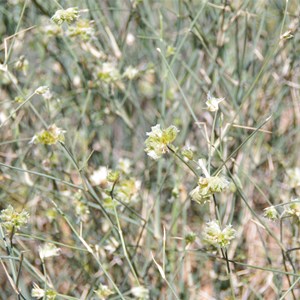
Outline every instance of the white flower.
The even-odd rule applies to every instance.
[[[264,217],[265,217],[270,220],[274,221],[274,220],[278,219],[279,216],[277,211],[274,206],[271,206],[264,209],[265,213],[264,211]]]
[[[109,170],[104,166],[100,166],[98,170],[95,170],[92,174],[90,178],[94,185],[97,185],[106,186],[108,182],[107,181],[107,176],[109,172]]]
[[[39,255],[42,260],[45,260],[43,259],[47,258],[60,255],[60,253],[61,249],[56,247],[54,244],[50,243],[46,243],[43,247],[39,247]]]
[[[285,215],[290,216],[288,217],[293,217],[296,222],[300,223],[300,202],[299,204],[298,199],[296,199],[291,202],[295,201],[295,203],[290,204],[285,210]]]
[[[139,287],[134,287],[131,289],[131,293],[133,294],[135,298],[142,300],[146,300],[149,299],[149,290],[146,288],[142,286],[137,286]]]
[[[58,25],[60,25],[64,22],[70,23],[77,19],[79,17],[78,8],[76,7],[72,7],[65,10],[63,9],[55,11],[57,12],[52,16],[51,20]]]
[[[47,25],[42,28],[43,32],[47,34],[48,35],[56,36],[62,33],[62,31],[61,27],[56,25],[57,24],[51,24]]]
[[[39,144],[52,145],[57,143],[58,142],[64,142],[65,139],[64,134],[66,131],[59,128],[54,124],[50,125],[47,130],[43,130],[40,132],[34,135],[30,142],[29,143]]]
[[[146,133],[148,137],[145,142],[145,147],[146,145],[145,151],[150,157],[156,160],[166,153],[169,152],[168,146],[174,141],[179,131],[174,125],[169,126],[167,129],[161,129],[159,124],[156,125],[152,127],[151,128],[151,132]]]
[[[218,110],[219,108],[219,103],[223,101],[226,98],[216,98],[212,96],[210,92],[208,92],[207,97],[206,106],[207,104],[207,109],[212,112],[214,112]]]
[[[229,187],[229,183],[224,177],[218,176],[212,176],[210,177],[200,177],[198,182],[198,186],[190,192],[190,195],[194,201],[198,202],[200,204],[204,204],[209,201],[211,196],[215,193],[219,193],[223,191]]]
[[[223,230],[220,228],[219,224],[215,219],[214,221],[208,222],[206,228],[204,229],[203,236],[203,241],[208,244],[217,247],[227,247],[230,243],[231,240],[235,238],[236,232],[232,227],[231,225],[227,225]]]
[[[104,62],[106,63],[103,63],[100,70],[97,75],[99,79],[107,83],[110,83],[119,79],[120,79],[120,74],[114,63],[108,62]]]
[[[120,158],[118,162],[118,166],[117,168],[122,172],[125,174],[129,174],[131,170],[131,161],[129,159],[125,158]]]
[[[1,223],[8,231],[17,230],[18,230],[22,227],[27,223],[29,218],[29,213],[23,209],[20,213],[16,212],[14,208],[10,205],[5,209],[1,210],[0,217]]]
[[[99,288],[96,290],[94,290],[94,291],[99,298],[100,300],[104,300],[108,298],[107,297],[113,294],[114,294],[114,292],[108,288],[108,286],[100,284]]]
[[[41,288],[35,283],[33,283],[34,288],[31,291],[31,296],[35,298],[39,298],[37,299],[44,297],[45,293],[45,290]]]
[[[128,66],[125,70],[123,74],[123,76],[128,78],[130,80],[134,79],[138,74],[139,73],[138,69],[135,68],[131,66]]]
[[[87,41],[95,36],[95,31],[91,24],[89,20],[78,20],[74,26],[70,26],[67,31],[66,34],[71,37],[76,37],[76,36],[80,37],[85,41]]]
[[[46,290],[46,291],[38,286],[36,283],[33,283],[34,288],[32,289],[31,294],[32,297],[40,299],[41,298],[48,300],[55,300],[57,295],[56,291],[49,289]]]
[[[42,95],[48,92],[49,92],[49,87],[47,86],[42,86],[38,87],[35,91],[35,94]]]

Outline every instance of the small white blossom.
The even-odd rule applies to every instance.
[[[217,247],[227,247],[230,243],[231,240],[235,238],[236,234],[236,232],[232,227],[231,225],[227,225],[223,230],[220,227],[219,223],[215,220],[214,221],[208,222],[205,229],[204,228],[203,237],[203,241],[208,244]]]
[[[48,92],[49,92],[49,87],[47,86],[42,86],[38,87],[35,91],[35,94],[42,95]]]
[[[212,112],[214,112],[218,110],[219,108],[219,103],[223,101],[226,98],[216,98],[212,96],[210,92],[207,95],[207,102],[206,100],[207,109]]]
[[[123,76],[128,78],[130,80],[134,79],[138,74],[139,73],[138,69],[135,68],[131,66],[128,66],[125,70],[123,74]]]
[[[264,217],[265,217],[270,220],[274,221],[274,220],[278,219],[279,215],[277,211],[274,206],[271,206],[264,209]]]
[[[35,298],[39,298],[37,299],[44,297],[45,293],[45,290],[41,288],[35,283],[33,283],[33,287],[34,286],[32,290],[31,291],[31,296]]]
[[[129,174],[131,170],[131,161],[129,159],[125,158],[120,158],[118,162],[118,164],[117,168],[122,172],[125,174]]]
[[[109,172],[108,168],[104,166],[100,166],[97,170],[94,171],[90,177],[93,184],[95,185],[99,185],[105,187],[107,184],[108,183],[107,178]]]
[[[79,16],[78,8],[76,7],[70,7],[72,8],[57,10],[56,13],[52,16],[51,20],[58,25],[60,25],[64,22],[66,22],[69,24],[76,20]]]
[[[119,80],[121,76],[115,64],[111,62],[107,62],[103,63],[97,75],[99,79],[106,83],[110,83]]]
[[[102,285],[101,283],[99,287],[96,291],[95,289],[94,292],[98,297],[101,300],[106,300],[108,296],[112,295],[113,294],[115,293],[110,289],[109,288],[107,285]]]
[[[43,259],[51,257],[55,256],[59,256],[61,251],[61,249],[56,247],[54,244],[50,243],[46,243],[43,247],[39,247],[39,255],[42,260],[45,260]]]
[[[94,37],[95,33],[95,31],[93,27],[92,28],[92,23],[88,20],[78,20],[75,25],[69,27],[66,33],[68,36],[73,37],[80,37],[85,41],[87,41]]]
[[[291,204],[286,208],[284,213],[286,216],[293,217],[294,220],[298,223],[300,223],[300,202],[299,204],[298,199],[296,199],[291,202],[296,201],[298,202],[296,202]]]
[[[161,129],[159,124],[155,125],[155,126],[151,127],[151,132],[148,132],[147,135],[148,137],[145,142],[145,147],[146,145],[145,151],[150,157],[156,160],[158,159],[164,154],[169,152],[168,146],[175,140],[179,131],[174,125],[171,126],[166,129]]]
[[[194,201],[198,202],[200,204],[205,204],[205,203],[210,201],[210,197],[215,193],[219,193],[222,192],[229,187],[229,183],[224,177],[218,176],[213,176],[209,177],[200,177],[198,182],[198,186],[190,192],[190,195]]]
[[[59,128],[54,124],[50,125],[47,130],[43,130],[40,132],[34,135],[29,143],[40,144],[51,145],[55,144],[59,142],[64,142],[65,139],[64,134],[66,131]]]
[[[48,300],[55,300],[57,295],[57,294],[54,290],[48,289],[45,291],[46,290],[41,288],[35,283],[33,283],[33,289],[31,291],[31,296],[34,298],[40,299],[41,298]]]
[[[138,287],[134,287],[131,289],[131,293],[135,296],[134,297],[140,300],[148,300],[149,298],[149,290],[143,286],[139,286]]]
[[[1,210],[0,217],[1,223],[8,231],[17,230],[18,230],[27,223],[29,218],[29,214],[27,211],[23,210],[19,213],[15,211],[15,209],[10,205],[5,209]]]

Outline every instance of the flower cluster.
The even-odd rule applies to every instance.
[[[93,27],[91,26],[91,22],[88,20],[78,20],[75,25],[69,27],[66,33],[69,37],[79,37],[83,39],[81,40],[87,41],[94,37],[95,33],[95,31]]]
[[[38,87],[35,91],[35,94],[40,95],[42,95],[48,92],[49,92],[49,87],[47,86],[42,86]]]
[[[156,160],[160,158],[165,153],[169,152],[169,148],[168,147],[176,138],[179,131],[174,125],[171,126],[166,129],[161,129],[159,124],[155,125],[156,126],[151,127],[151,132],[148,132],[147,135],[148,137],[145,142],[145,147],[146,145],[145,151],[150,157]]]
[[[64,136],[65,131],[60,128],[59,128],[54,124],[50,126],[49,126],[47,130],[43,130],[40,132],[34,135],[30,142],[30,143],[39,144],[51,145],[55,144],[59,142],[64,142],[65,139]]]
[[[27,75],[27,72],[29,64],[28,60],[23,55],[16,61],[15,65],[15,69],[19,71],[23,72],[24,75]]]
[[[265,217],[270,220],[275,221],[277,218],[278,220],[279,215],[277,211],[274,206],[271,206],[264,209],[264,217]]]
[[[211,245],[215,247],[227,247],[230,243],[231,240],[235,238],[236,234],[236,230],[232,228],[232,226],[231,225],[227,225],[223,230],[221,229],[219,224],[215,219],[214,221],[208,222],[205,229],[204,228],[203,237],[203,241],[207,244]]]
[[[92,183],[95,185],[99,185],[103,188],[105,188],[107,185],[108,184],[107,177],[109,171],[107,167],[103,166],[101,166],[96,170],[94,170],[90,178],[91,178]]]
[[[5,227],[7,231],[11,232],[13,230],[18,230],[28,222],[29,217],[29,213],[24,210],[23,209],[20,213],[16,212],[14,208],[10,205],[7,208],[2,210],[0,214],[1,224]]]
[[[76,20],[79,16],[78,8],[76,7],[70,7],[72,8],[57,10],[55,13],[52,17],[51,20],[58,25],[60,25],[64,23],[65,22],[69,24]]]
[[[131,292],[136,299],[143,300],[148,300],[149,298],[149,290],[143,286],[139,286],[137,287],[133,287],[131,290]]]
[[[297,199],[293,201],[297,201],[297,202],[290,204],[285,210],[284,214],[289,217],[293,217],[293,218],[296,223],[300,223],[300,202],[299,204],[298,199]]]
[[[200,177],[198,182],[198,186],[190,192],[190,195],[192,199],[200,204],[204,204],[209,201],[211,196],[215,193],[219,193],[223,191],[229,187],[229,183],[224,177],[218,176],[214,176],[210,177]]]
[[[118,184],[115,189],[116,197],[119,200],[125,203],[135,202],[137,199],[140,188],[141,182],[132,177],[131,178],[125,179],[119,181]]]
[[[116,81],[120,79],[121,77],[121,76],[117,68],[114,63],[110,62],[104,62],[101,67],[97,74],[98,78],[105,83],[111,83]]]
[[[57,24],[50,24],[48,25],[47,25],[42,29],[44,33],[48,35],[49,36],[57,36],[61,34],[62,33],[62,29],[61,27],[56,25]]]
[[[48,86],[42,86],[38,87],[35,91],[35,94],[40,95],[42,95],[43,98],[47,100],[50,100],[53,96]]]
[[[40,299],[41,298],[48,300],[55,300],[57,295],[56,291],[52,290],[53,289],[48,289],[45,291],[46,290],[41,288],[35,283],[33,283],[33,289],[31,291],[31,296],[34,298]]]
[[[219,108],[219,103],[223,101],[226,98],[216,98],[212,96],[210,92],[207,95],[207,102],[206,100],[207,110],[208,110],[212,112],[216,112]]]
[[[138,73],[139,73],[138,69],[135,68],[131,66],[128,66],[125,70],[123,74],[123,76],[129,79],[130,80],[132,80],[137,77]]]
[[[61,249],[56,247],[54,244],[50,243],[46,243],[43,247],[39,247],[39,255],[42,261],[46,258],[52,257],[55,256],[59,256],[60,254]]]
[[[94,292],[98,297],[101,300],[106,300],[108,296],[112,295],[113,294],[115,293],[111,290],[110,290],[108,286],[100,284],[101,285],[97,288],[99,289],[94,290]]]

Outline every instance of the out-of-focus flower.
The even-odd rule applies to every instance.
[[[112,183],[116,182],[119,179],[120,175],[119,171],[116,171],[110,170],[107,175],[107,181],[111,182]]]
[[[133,287],[131,290],[131,292],[136,299],[143,300],[148,300],[149,298],[149,290],[143,286],[139,286],[137,287]]]
[[[270,220],[275,221],[277,218],[278,220],[279,215],[277,211],[274,206],[271,206],[264,209],[264,217],[265,217]]]
[[[120,205],[120,203],[114,199],[113,200],[110,196],[103,199],[103,204],[104,208],[106,208],[108,210],[113,211],[113,209],[119,205]]]
[[[227,225],[223,230],[220,227],[219,223],[215,220],[214,221],[208,222],[203,232],[203,241],[208,244],[217,247],[226,247],[230,244],[231,240],[235,238],[236,234],[236,232],[232,227],[231,225]]]
[[[56,291],[52,290],[53,289],[48,289],[45,291],[46,290],[41,288],[35,283],[33,283],[33,289],[31,291],[31,296],[38,299],[43,298],[47,300],[55,300],[57,295]]]
[[[189,244],[193,243],[196,239],[196,234],[193,232],[191,232],[185,235],[185,241],[188,245]]]
[[[168,45],[166,52],[166,57],[169,57],[174,55],[176,51],[176,47],[175,47]]]
[[[129,174],[131,170],[131,161],[129,159],[125,158],[120,158],[118,162],[117,169],[121,171],[121,172],[125,174]]]
[[[14,99],[17,103],[21,103],[25,101],[24,97],[20,96],[16,96]]]
[[[137,77],[138,73],[139,73],[138,69],[135,68],[131,66],[128,66],[125,70],[123,74],[123,76],[129,79],[130,80],[132,80]]]
[[[52,257],[55,256],[59,256],[61,251],[61,249],[56,247],[54,244],[50,243],[46,243],[43,247],[39,247],[39,255],[42,261],[43,260],[46,258]]]
[[[60,25],[65,22],[66,22],[69,24],[76,20],[79,16],[78,8],[76,7],[70,7],[72,8],[57,10],[55,13],[52,17],[51,20],[58,25]]]
[[[23,209],[20,213],[16,212],[14,208],[10,205],[5,209],[1,210],[0,217],[2,225],[6,228],[7,231],[18,230],[26,224],[27,224],[29,217],[29,213]]]
[[[94,37],[95,33],[95,31],[90,21],[88,20],[78,20],[75,25],[70,26],[67,31],[66,34],[71,37],[80,37],[82,40],[87,41]]]
[[[107,167],[103,166],[100,166],[99,169],[95,170],[92,174],[90,178],[91,178],[92,183],[95,185],[99,185],[104,188],[105,187],[106,187],[108,183],[107,179],[108,171]]]
[[[300,186],[300,168],[296,167],[296,168],[286,170],[288,178],[287,183],[291,188],[295,188]]]
[[[43,130],[40,132],[34,135],[30,142],[30,143],[39,144],[51,145],[55,144],[59,142],[64,142],[65,138],[64,135],[65,131],[60,128],[59,128],[54,124],[50,126],[49,126],[47,130]]]
[[[121,77],[119,72],[115,65],[116,64],[114,64],[110,62],[106,62],[104,63],[103,63],[97,75],[99,79],[106,83],[111,83],[120,79]]]
[[[50,36],[57,36],[61,34],[62,33],[62,29],[61,27],[56,25],[57,24],[51,24],[44,26],[42,29],[43,32]]]
[[[212,112],[214,112],[218,110],[219,108],[219,103],[223,101],[226,98],[216,98],[212,96],[210,92],[208,92],[207,97],[206,106],[207,104],[207,109]]]
[[[293,217],[293,218],[296,223],[300,223],[300,203],[298,202],[297,202],[290,204],[285,210],[284,215],[291,217]],[[298,201],[298,199],[296,199],[292,201]]]
[[[128,46],[132,46],[135,42],[135,37],[132,33],[128,33],[126,37],[126,43]]]
[[[204,204],[209,201],[211,196],[215,193],[219,193],[223,191],[229,187],[229,183],[224,177],[218,176],[213,176],[211,177],[200,177],[198,182],[198,186],[190,192],[190,195],[194,201],[198,202],[200,204]]]
[[[128,203],[133,202],[137,200],[138,194],[140,188],[141,182],[132,177],[131,178],[122,180],[119,181],[118,184],[115,189],[115,194],[117,199],[125,203]]]
[[[285,32],[280,36],[281,41],[282,40],[286,40],[290,39],[294,37],[294,35],[293,35],[291,30],[289,30]]]
[[[148,132],[147,135],[148,137],[145,142],[145,147],[146,145],[145,151],[150,157],[156,160],[160,158],[165,153],[169,152],[168,146],[175,140],[179,131],[174,125],[172,125],[166,129],[161,129],[159,124],[155,125],[155,126],[151,127],[151,132]]]
[[[38,87],[35,91],[35,94],[42,95],[48,92],[49,91],[49,87],[47,86],[42,86]]]
[[[16,61],[15,66],[16,70],[18,70],[22,72],[23,72],[24,75],[28,74],[27,73],[28,68],[29,64],[28,60],[23,55]]]
[[[115,293],[110,289],[108,289],[110,288],[106,285],[99,284],[101,285],[97,288],[99,289],[94,290],[94,292],[100,300],[106,300],[108,296],[112,295],[113,294]]]
[[[185,147],[181,152],[182,156],[188,160],[192,160],[194,156],[194,154],[191,148],[189,147]]]

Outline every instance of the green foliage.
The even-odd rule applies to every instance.
[[[78,1],[7,0],[0,3],[0,261],[0,299],[175,299],[299,299],[299,212],[300,184],[299,149],[300,143],[299,82],[300,42],[299,23],[300,5],[298,0],[250,1],[143,0],[127,1],[90,0]]]

